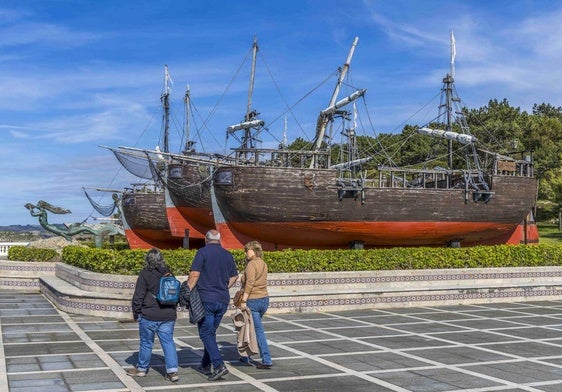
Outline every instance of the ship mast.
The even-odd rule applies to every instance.
[[[190,107],[191,103],[190,96],[190,87],[188,84],[186,87],[186,92],[184,96],[185,114],[186,118],[185,125],[185,134],[186,140],[184,149],[183,153],[186,154],[194,151],[194,147],[195,141],[190,140],[190,114],[191,116]]]
[[[252,49],[252,61],[250,79],[248,93],[247,111],[246,112],[245,121],[250,121],[251,117],[251,107],[253,92],[255,75],[255,71],[257,55],[258,48],[257,41],[257,37],[254,38]]]
[[[252,49],[252,62],[248,94],[247,109],[243,122],[227,127],[227,134],[235,134],[236,131],[243,130],[243,135],[241,139],[241,143],[237,153],[238,158],[244,157],[245,159],[249,159],[251,155],[250,149],[254,148],[254,139],[256,138],[252,133],[252,129],[255,129],[257,133],[264,125],[264,121],[258,118],[259,113],[251,108],[254,85],[256,63],[258,48],[257,37],[254,37]]]
[[[170,89],[169,84],[170,78],[167,65],[165,65],[164,91],[161,96],[161,100],[163,107],[163,129],[164,133],[163,138],[163,152],[169,153],[169,101]]]
[[[447,132],[452,132],[453,116],[453,100],[458,99],[453,96],[454,72],[454,62],[456,54],[455,41],[454,36],[452,30],[451,32],[450,51],[451,55],[450,60],[450,72],[443,80],[444,85],[443,89],[445,96],[446,125],[445,130]],[[448,168],[450,171],[453,167],[453,141],[449,139],[448,142]]]
[[[336,104],[336,100],[338,96],[341,85],[345,77],[350,65],[351,60],[353,56],[355,48],[358,42],[358,37],[355,38],[351,47],[346,61],[341,69],[339,77],[335,88],[331,98],[327,109],[323,111],[319,117],[317,124],[316,133],[316,138],[314,148],[317,152],[320,148],[325,135],[326,127],[331,117],[325,113],[333,107],[332,114],[335,110],[334,105]]]

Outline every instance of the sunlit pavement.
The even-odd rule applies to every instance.
[[[137,323],[104,318],[68,314],[59,311],[39,293],[35,294],[0,291],[0,326],[1,330],[0,391],[144,391],[167,390],[198,391],[451,391],[562,391],[562,301],[488,304],[319,313],[273,315],[265,318],[264,323],[274,362],[273,369],[265,370],[239,363],[231,320],[226,316],[219,330],[218,340],[230,373],[218,381],[212,382],[194,369],[201,363],[202,347],[195,327],[185,319],[178,320],[175,335],[180,362],[179,383],[165,381],[162,351],[156,342],[151,368],[145,378],[131,378],[123,370],[135,364],[138,350]]]

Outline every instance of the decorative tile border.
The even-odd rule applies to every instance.
[[[514,272],[480,273],[464,273],[460,274],[450,273],[443,273],[437,274],[433,273],[383,276],[337,278],[305,279],[296,278],[290,279],[282,279],[276,278],[268,279],[268,286],[280,286],[327,285],[331,286],[336,285],[385,283],[445,281],[476,280],[516,279],[527,278],[539,278],[550,277],[548,278],[562,277],[562,270],[556,271],[536,271]],[[403,273],[403,271],[397,271],[397,273]]]
[[[562,267],[487,268],[451,270],[362,271],[304,273],[269,273],[270,311],[278,313],[306,311],[310,312],[364,308],[420,306],[501,301],[522,301],[540,298],[562,298]],[[0,287],[41,291],[62,310],[74,313],[131,319],[131,299],[137,276],[115,275],[95,273],[60,263],[52,264],[19,262],[13,263],[0,261]],[[54,276],[54,268],[57,277],[75,286],[81,290],[70,290],[67,285],[57,286],[56,279],[51,287],[46,281],[42,284],[42,276]],[[231,294],[238,288],[232,287]]]
[[[56,275],[66,281],[80,283],[76,286],[81,286],[86,289],[95,290],[95,288],[113,289],[122,290],[134,291],[136,281],[136,277],[131,277],[132,281],[112,280],[112,275],[106,274],[97,274],[106,277],[105,279],[102,278],[98,279],[87,277],[87,275],[73,273],[63,268],[57,268]]]
[[[270,302],[270,307],[276,309],[292,309],[305,307],[311,309],[319,307],[334,306],[334,307],[364,305],[389,304],[429,302],[433,302],[436,304],[452,301],[463,301],[479,299],[500,299],[509,298],[521,300],[529,297],[556,296],[562,296],[562,289],[519,289],[507,291],[499,290],[494,292],[486,291],[481,291],[469,293],[417,294],[399,295],[364,297],[366,296],[355,296],[351,298],[311,299],[303,300],[277,301],[273,298]]]

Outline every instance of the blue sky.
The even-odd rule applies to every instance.
[[[120,188],[136,181],[122,169],[113,154],[99,145],[153,148],[159,143],[161,118],[159,97],[163,86],[163,66],[167,63],[173,82],[171,96],[174,124],[183,124],[183,96],[188,83],[199,121],[191,126],[192,135],[201,130],[199,149],[222,152],[232,140],[225,141],[225,127],[242,120],[246,108],[249,68],[243,64],[239,77],[234,78],[256,35],[260,48],[253,103],[273,132],[281,133],[284,126],[279,116],[343,64],[355,35],[360,38],[351,66],[355,86],[368,89],[367,98],[371,119],[377,132],[400,132],[405,123],[424,125],[419,111],[440,92],[442,78],[449,70],[449,37],[452,30],[456,40],[456,86],[466,106],[473,109],[487,104],[490,99],[507,99],[511,104],[529,112],[535,102],[562,106],[562,22],[562,4],[556,1],[498,0],[494,1],[382,0],[187,1],[173,0],[130,1],[0,0],[0,161],[4,191],[0,195],[0,225],[38,224],[23,205],[41,200],[72,210],[72,214],[48,216],[52,223],[90,221],[96,214],[83,194],[82,187]],[[308,99],[287,120],[288,138],[312,136],[318,112],[326,106],[333,86]],[[171,132],[171,151],[179,151],[180,130]]]

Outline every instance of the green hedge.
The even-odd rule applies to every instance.
[[[562,265],[562,247],[555,245],[539,245],[527,246],[499,245],[461,248],[400,248],[357,250],[288,250],[273,252],[266,252],[264,257],[271,273],[280,272],[357,271],[380,270],[432,269],[490,267],[555,266]],[[62,253],[62,262],[95,272],[136,275],[143,267],[146,250],[118,250],[90,248],[75,246],[66,246]],[[161,251],[175,275],[187,275],[196,251],[179,249]],[[39,261],[50,261],[54,251],[46,249],[34,249],[32,253],[25,253],[28,248],[16,246],[9,249],[9,259],[25,261],[32,260],[31,254]],[[232,250],[239,271],[244,268],[244,254],[242,250]]]
[[[52,249],[35,248],[31,247],[21,246],[11,246],[8,250],[8,260],[29,261],[35,261],[48,262],[61,261],[61,257],[56,250]]]

